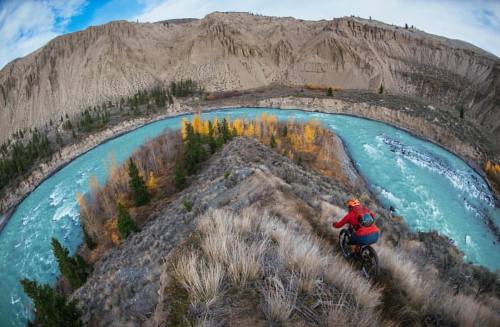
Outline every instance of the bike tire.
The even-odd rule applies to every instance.
[[[362,249],[361,256],[362,271],[366,278],[370,279],[374,279],[378,276],[379,272],[378,256],[375,250],[371,246],[367,246]]]
[[[342,254],[346,259],[350,259],[352,256],[352,252],[350,246],[350,236],[348,231],[344,229],[340,231],[339,240],[339,244]]]

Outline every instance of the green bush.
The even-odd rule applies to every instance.
[[[184,208],[187,212],[190,212],[192,210],[192,206],[193,206],[192,202],[187,200],[183,200],[182,204]]]
[[[118,231],[122,240],[126,239],[131,233],[138,232],[139,230],[137,226],[133,220],[132,219],[129,212],[128,211],[121,203],[118,203],[117,210],[118,208],[118,212],[117,227]]]

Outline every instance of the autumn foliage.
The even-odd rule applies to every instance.
[[[488,178],[493,185],[496,189],[498,191],[500,191],[500,164],[497,164],[489,160],[486,163],[484,168]]]
[[[187,119],[183,121],[181,132],[184,138],[187,134],[187,127],[190,123],[194,131],[203,135],[208,135],[211,129],[215,131],[219,130],[220,124],[226,124],[232,136],[237,137],[239,136],[255,138],[262,143],[270,146],[278,152],[299,163],[305,164],[325,175],[346,183],[345,177],[342,173],[341,164],[338,157],[341,145],[336,141],[333,132],[321,126],[318,122],[313,120],[308,122],[298,122],[291,120],[284,122],[279,122],[276,116],[265,113],[253,120],[244,120],[237,118],[233,120],[227,117],[222,122],[217,118],[211,121],[201,119],[198,114],[194,117],[191,123]]]
[[[85,231],[92,240],[99,245],[108,247],[119,243],[117,228],[117,203],[121,203],[127,208],[131,208],[131,216],[135,215],[136,211],[147,210],[147,208],[132,208],[135,204],[133,191],[130,186],[129,167],[130,160],[119,166],[113,156],[108,159],[108,178],[104,186],[100,186],[95,176],[89,179],[90,191],[87,195],[77,194],[77,199],[80,205],[81,223]],[[176,160],[182,151],[182,140],[179,131],[169,131],[142,145],[131,157],[138,170],[140,176],[144,179],[147,190],[153,197],[161,192],[165,196],[175,192],[172,175]]]
[[[89,194],[76,196],[80,205],[82,226],[91,239],[100,246],[109,247],[120,243],[117,203],[129,211],[133,223],[141,226],[148,211],[155,201],[169,197],[186,185],[188,176],[196,172],[200,164],[225,143],[234,137],[251,137],[271,147],[276,151],[292,160],[317,170],[323,174],[344,182],[345,177],[341,173],[341,164],[338,159],[339,146],[333,133],[314,120],[306,123],[293,121],[279,122],[276,116],[264,113],[252,120],[221,118],[216,117],[211,120],[204,120],[198,113],[190,121],[183,118],[180,131],[169,131],[144,144],[122,165],[118,166],[113,158],[108,158],[108,179],[104,186],[100,186],[96,178],[91,176]],[[138,208],[136,198],[130,180],[130,165],[132,161],[147,191],[152,195],[152,203]]]

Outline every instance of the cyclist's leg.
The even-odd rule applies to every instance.
[[[356,236],[355,233],[352,233],[350,239],[351,251],[354,253],[358,253],[361,247],[359,246],[363,245],[363,242],[362,237]]]

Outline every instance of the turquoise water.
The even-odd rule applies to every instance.
[[[482,178],[460,159],[440,147],[385,124],[349,116],[304,112],[296,110],[247,109],[227,110],[203,114],[212,117],[216,115],[220,118],[228,116],[253,118],[265,111],[276,116],[281,120],[292,118],[299,120],[316,119],[341,136],[358,168],[384,205],[393,205],[413,229],[425,231],[435,229],[448,236],[466,253],[467,260],[486,266],[493,270],[500,268],[500,247],[484,221],[488,216],[500,227],[500,210],[494,207],[492,196]],[[79,226],[79,212],[75,197],[77,192],[85,193],[89,190],[88,179],[94,174],[102,184],[106,180],[108,158],[114,157],[119,164],[148,139],[152,138],[169,128],[179,128],[181,117],[174,117],[150,124],[101,145],[76,159],[44,182],[21,203],[0,236],[0,320],[2,326],[22,326],[29,316],[30,303],[21,290],[18,280],[25,277],[43,282],[54,283],[58,273],[50,247],[50,237],[56,237],[73,252],[82,243],[81,230]]]

